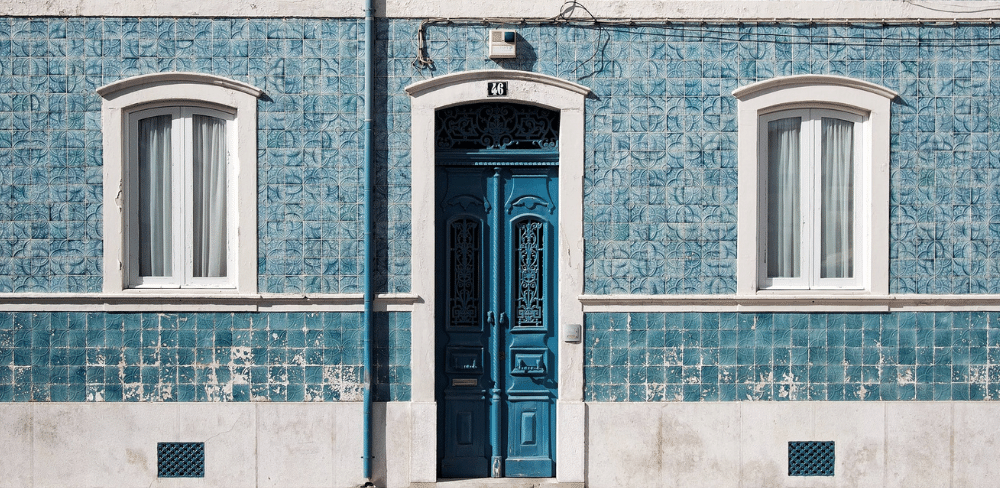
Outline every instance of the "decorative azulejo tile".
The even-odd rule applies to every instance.
[[[677,313],[587,314],[586,323],[585,363],[586,399],[590,401],[634,401],[859,400],[1000,400],[1000,317],[995,313],[974,312],[920,313],[902,312],[877,314],[797,314]]]
[[[362,327],[359,313],[194,313],[168,314],[42,313],[0,313],[0,401],[360,401],[364,378],[361,355]],[[409,399],[409,314],[399,313],[378,313],[373,341],[376,399],[380,401],[405,401]]]

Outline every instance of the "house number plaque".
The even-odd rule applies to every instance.
[[[496,81],[494,82],[487,82],[487,97],[493,97],[508,96],[508,81]]]

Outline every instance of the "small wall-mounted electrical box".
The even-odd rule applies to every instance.
[[[512,30],[489,30],[489,57],[494,59],[499,58],[516,58],[516,45],[517,33]]]
[[[563,341],[569,343],[580,343],[582,340],[582,328],[581,324],[565,324],[563,327]]]

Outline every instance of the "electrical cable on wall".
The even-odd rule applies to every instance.
[[[583,4],[575,0],[567,0],[561,6],[557,15],[547,18],[484,17],[480,18],[438,18],[426,19],[421,22],[417,32],[418,44],[417,55],[412,64],[417,70],[434,69],[434,63],[427,51],[427,29],[433,25],[457,26],[480,25],[484,26],[507,25],[533,25],[538,26],[563,25],[597,29],[598,41],[592,55],[579,63],[575,71],[604,53],[612,38],[612,33],[638,26],[663,28],[663,33],[648,32],[644,35],[668,37],[696,34],[699,41],[742,42],[805,45],[827,44],[832,46],[863,47],[875,41],[884,46],[916,44],[921,47],[986,47],[992,45],[988,36],[936,38],[888,37],[844,37],[834,34],[819,35],[778,32],[774,33],[747,32],[746,27],[770,26],[788,28],[813,28],[819,26],[840,26],[869,31],[882,31],[887,26],[938,26],[954,28],[957,21],[879,20],[824,19],[821,23],[808,19],[742,20],[712,19],[620,19],[598,18]],[[961,14],[976,13],[1000,9],[990,8],[954,11],[931,7],[917,0],[904,0],[909,4],[934,11]],[[970,19],[959,22],[970,25],[990,25],[996,23],[991,19]],[[578,10],[586,14],[586,18],[574,18]],[[602,70],[578,78],[585,79]]]
[[[965,9],[949,9],[931,6],[928,2],[920,0],[902,0],[903,2],[916,7],[937,12],[959,14],[967,14],[989,12],[1000,12],[1000,7],[980,7]]]

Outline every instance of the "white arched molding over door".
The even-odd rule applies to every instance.
[[[429,278],[437,275],[435,228],[435,111],[445,107],[480,102],[512,102],[539,106],[560,111],[559,160],[559,252],[558,273],[559,287],[558,312],[560,332],[559,353],[559,394],[557,410],[557,477],[562,482],[584,482],[584,463],[583,344],[561,342],[562,328],[569,324],[583,324],[583,313],[579,297],[583,291],[583,207],[584,115],[585,99],[591,90],[581,85],[538,73],[506,70],[482,70],[455,73],[415,83],[405,89],[411,97],[412,265],[412,292],[421,298],[414,306],[412,318],[412,416],[413,421],[411,482],[430,482],[436,479],[435,330],[435,282]],[[487,83],[491,81],[508,81],[507,96],[487,98]]]

